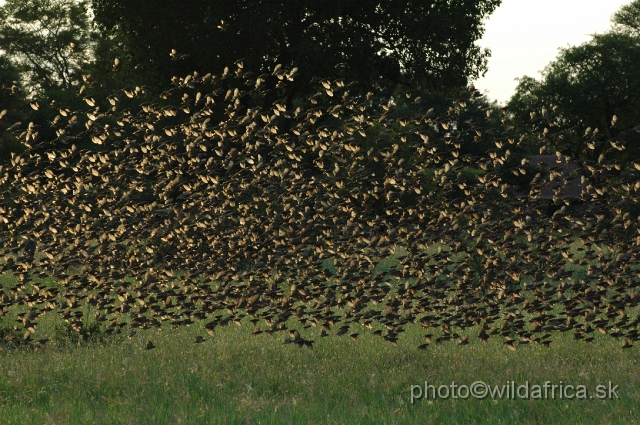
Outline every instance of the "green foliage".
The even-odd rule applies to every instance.
[[[618,31],[629,33],[636,36],[640,36],[640,0],[634,0],[633,2],[623,6],[613,15],[612,20],[614,24],[614,29]]]
[[[101,328],[99,322],[86,323],[79,324],[79,328],[74,329],[68,322],[59,322],[55,328],[54,337],[55,342],[59,344],[67,344],[78,345],[84,343],[93,342],[102,343],[106,341],[108,337]]]
[[[0,48],[15,61],[21,72],[26,86],[31,90],[45,90],[62,87],[69,89],[79,80],[81,67],[91,59],[91,37],[90,24],[85,3],[81,1],[67,0],[36,0],[27,2],[19,0],[7,0],[0,9]]]
[[[93,61],[83,68],[83,74],[91,75],[93,81],[97,81],[103,89],[109,92],[126,87],[134,87],[152,83],[151,76],[144,73],[139,68],[134,62],[134,58],[126,51],[126,45],[127,35],[119,31],[114,31],[106,32],[104,31],[95,33],[95,42],[93,48]]]
[[[16,326],[11,326],[7,320],[0,320],[0,350],[4,348],[10,349],[19,347],[23,341],[24,330],[19,328]]]
[[[589,42],[561,50],[556,60],[547,66],[543,72],[541,81],[527,76],[521,78],[515,94],[508,103],[509,111],[513,114],[514,122],[521,128],[526,128],[533,124],[539,131],[547,127],[552,131],[569,130],[563,138],[567,153],[575,157],[594,159],[612,147],[603,140],[612,139],[626,143],[626,151],[616,155],[624,159],[640,158],[640,136],[634,129],[640,122],[640,69],[637,65],[640,61],[640,37],[633,31],[613,30],[605,34],[594,35]],[[614,23],[631,28],[633,13],[639,6],[636,2],[623,9],[614,16]],[[582,136],[588,128],[592,130],[598,129],[594,144],[589,144]]]
[[[0,8],[0,47],[16,67],[17,80],[41,107],[55,100],[52,111],[34,111],[24,103],[11,111],[23,125],[3,137],[0,155],[5,161],[21,148],[14,136],[20,136],[28,124],[38,129],[36,141],[57,139],[53,128],[64,121],[55,109],[80,109],[71,92],[114,95],[124,87],[142,87],[147,92],[159,91],[181,75],[220,71],[224,75],[223,67],[243,57],[235,76],[249,68],[264,72],[279,64],[300,69],[282,81],[279,74],[264,73],[260,77],[276,89],[267,90],[257,99],[260,107],[271,107],[275,101],[283,99],[288,107],[312,94],[316,86],[307,82],[313,76],[359,80],[362,84],[349,88],[354,95],[373,88],[391,93],[398,86],[450,94],[485,72],[489,51],[474,45],[483,33],[482,20],[499,6],[501,0],[468,0],[453,3],[390,1],[381,5],[368,2],[345,0],[329,5],[324,2],[222,2],[199,0],[186,4],[164,1],[91,1],[70,0],[40,0],[29,2],[9,0]],[[256,103],[256,99],[243,99],[243,103]],[[248,83],[259,83],[256,77]],[[181,31],[166,31],[178,27]]]
[[[216,71],[242,57],[249,68],[266,70],[278,63],[288,66],[300,66],[300,83],[290,88],[289,93],[309,89],[306,83],[312,75],[356,79],[370,87],[378,83],[400,82],[432,87],[448,87],[465,86],[468,77],[477,77],[485,72],[489,51],[474,44],[483,33],[482,21],[499,6],[501,0],[468,0],[452,2],[428,1],[400,1],[374,2],[353,0],[301,2],[279,1],[273,2],[196,0],[188,2],[156,1],[94,0],[91,5],[103,34],[120,33],[124,42],[122,53],[130,56],[123,66],[134,67],[148,78],[147,83],[165,85],[172,76],[190,73]],[[334,69],[334,64],[348,62],[349,68]],[[177,52],[170,56],[173,48]]]
[[[20,87],[20,75],[17,69],[6,55],[1,55],[0,60],[0,158],[8,158],[11,152],[18,152],[23,149],[18,141],[8,129],[15,123],[24,121],[24,111],[27,106],[24,97],[22,89]]]

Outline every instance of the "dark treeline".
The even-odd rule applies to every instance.
[[[468,0],[451,3],[435,1],[391,1],[382,3],[363,1],[313,2],[257,1],[198,1],[183,3],[164,1],[106,1],[42,0],[32,1],[8,0],[1,9],[0,48],[20,76],[5,71],[0,77],[4,86],[20,86],[30,97],[51,100],[63,91],[98,85],[108,92],[128,86],[149,86],[158,92],[169,87],[174,76],[181,77],[194,72],[220,74],[239,59],[251,70],[266,72],[278,64],[299,69],[295,83],[266,97],[267,107],[276,99],[284,97],[289,102],[311,94],[314,85],[308,83],[314,76],[358,80],[364,89],[383,88],[390,93],[398,86],[446,93],[466,86],[469,80],[486,72],[489,51],[474,44],[483,34],[483,20],[499,6],[500,0]]]
[[[31,1],[9,0],[0,9],[0,107],[0,159],[7,162],[11,153],[26,148],[16,141],[30,127],[39,129],[31,140],[56,142],[58,136],[50,124],[75,118],[84,126],[88,118],[82,97],[129,99],[125,92],[161,93],[185,75],[235,78],[250,68],[255,74],[245,80],[250,86],[267,82],[271,88],[260,93],[259,107],[266,110],[282,100],[289,109],[318,94],[319,80],[329,78],[359,83],[349,89],[352,94],[381,93],[397,104],[387,118],[423,113],[431,108],[445,111],[454,99],[463,99],[470,82],[485,73],[490,52],[475,45],[484,32],[483,22],[502,3],[498,0],[368,2],[355,0],[302,2],[268,1],[222,1],[200,0],[185,3],[165,1],[41,0]],[[581,46],[564,49],[547,68],[541,81],[525,76],[505,109],[480,97],[465,110],[469,121],[492,129],[488,136],[505,133],[518,140],[522,135],[541,134],[544,129],[563,132],[563,138],[555,141],[536,136],[538,144],[527,149],[513,148],[519,156],[558,151],[582,161],[596,161],[603,153],[625,162],[640,158],[638,125],[640,121],[639,74],[635,65],[640,57],[640,2],[636,1],[620,9],[612,18],[612,30]],[[472,153],[484,152],[495,137],[485,136],[461,147]],[[278,65],[294,70],[294,75],[282,81],[272,70]],[[399,126],[381,130],[378,148],[384,148],[389,132],[403,132]],[[487,122],[485,115],[501,115],[504,119]],[[594,132],[596,143],[586,143],[585,137]]]

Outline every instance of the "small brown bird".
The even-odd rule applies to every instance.
[[[198,335],[199,336],[196,336],[194,343],[202,343],[206,341],[202,336]]]
[[[482,343],[487,343],[488,340],[490,336],[487,334],[485,329],[483,328],[480,329],[478,337],[484,342]]]
[[[156,347],[151,340],[147,340],[145,348],[146,350],[150,350],[156,348]]]
[[[0,166],[0,273],[9,272],[20,278],[0,292],[0,317],[14,304],[28,304],[32,310],[18,314],[17,343],[35,342],[37,318],[46,311],[58,314],[77,331],[87,322],[82,303],[97,304],[96,321],[110,321],[106,334],[127,336],[145,347],[135,334],[170,323],[171,329],[201,323],[212,339],[216,327],[251,322],[255,334],[286,334],[285,344],[311,348],[314,342],[299,335],[311,327],[319,329],[319,338],[346,335],[357,341],[356,322],[395,346],[405,328],[418,320],[424,330],[443,329],[425,334],[420,348],[456,341],[460,346],[499,335],[510,350],[534,342],[549,348],[554,332],[568,332],[586,343],[607,334],[627,349],[639,339],[640,318],[629,317],[640,296],[634,285],[640,275],[632,266],[639,255],[633,205],[640,187],[633,173],[640,173],[640,160],[620,162],[614,154],[625,149],[622,140],[602,141],[595,130],[585,130],[586,156],[594,160],[572,160],[560,150],[526,158],[514,163],[510,152],[530,137],[517,139],[507,111],[502,108],[503,130],[464,120],[459,111],[480,94],[475,87],[444,110],[401,116],[392,100],[370,92],[364,97],[347,91],[357,83],[313,77],[321,90],[301,105],[275,99],[265,110],[262,99],[267,92],[292,80],[298,71],[279,64],[272,71],[255,78],[241,59],[218,75],[173,77],[174,87],[155,99],[147,86],[117,89],[104,99],[88,93],[94,83],[86,75],[78,96],[92,109],[75,111],[51,101],[51,109],[59,113],[49,125],[17,122],[6,129],[27,146],[54,132],[67,149],[28,149]],[[550,147],[559,136],[551,122],[555,109],[532,114]],[[376,121],[383,129],[380,147],[362,142]],[[468,137],[490,149],[470,156],[460,144]],[[344,122],[339,131],[325,124],[325,114]],[[118,96],[145,102],[122,109]],[[87,139],[94,148],[77,149],[71,140]],[[499,113],[497,108],[482,108],[490,124]],[[588,268],[586,276],[574,277],[569,265]],[[56,278],[58,289],[31,280]],[[70,264],[86,264],[82,274],[68,272]],[[405,92],[402,97],[419,104],[418,93]],[[121,284],[127,273],[138,282],[134,286]],[[174,61],[188,57],[177,49],[170,51]],[[503,179],[505,173],[519,178],[525,186]],[[527,297],[517,289],[527,275]],[[623,163],[630,176],[617,179]],[[565,306],[562,315],[552,310],[557,304]],[[32,109],[47,106],[30,99]],[[599,246],[615,247],[615,256]],[[171,94],[177,104],[165,105]],[[377,263],[392,260],[381,269]],[[504,276],[501,282],[488,276]]]
[[[514,340],[509,340],[505,342],[505,343],[510,350],[515,351],[516,351],[516,341]]]

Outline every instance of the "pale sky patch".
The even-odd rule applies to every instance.
[[[610,17],[622,6],[631,3],[631,0],[503,0],[502,4],[489,18],[485,25],[485,34],[478,44],[491,49],[492,53],[488,63],[489,70],[484,77],[474,82],[476,88],[486,93],[489,99],[505,104],[514,93],[518,82],[514,79],[527,75],[540,80],[540,72],[558,56],[558,49],[583,44],[591,39],[590,34],[607,32],[611,27]]]

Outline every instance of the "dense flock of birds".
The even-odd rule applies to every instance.
[[[17,124],[10,129],[30,148],[0,169],[0,271],[13,277],[0,293],[0,319],[25,332],[21,344],[44,344],[36,326],[44,314],[56,314],[78,332],[96,320],[107,334],[196,324],[213,337],[218,326],[251,322],[255,333],[280,334],[286,343],[313,348],[308,329],[316,326],[321,334],[357,338],[365,329],[395,345],[407,325],[416,324],[425,328],[423,347],[448,340],[463,346],[477,339],[502,338],[510,350],[527,343],[549,344],[553,332],[572,332],[576,338],[590,343],[598,332],[617,338],[625,349],[638,340],[638,267],[640,229],[629,205],[636,205],[640,183],[633,162],[628,170],[604,154],[597,160],[581,162],[576,177],[584,183],[579,205],[556,194],[552,200],[540,198],[540,189],[551,182],[569,178],[554,168],[539,171],[526,189],[505,182],[505,172],[521,176],[532,170],[525,159],[513,161],[511,150],[519,141],[512,133],[492,134],[476,123],[459,119],[462,111],[479,93],[473,89],[444,112],[430,109],[412,117],[394,115],[394,102],[371,93],[354,95],[357,85],[340,79],[315,79],[319,92],[300,105],[282,98],[266,109],[255,105],[294,81],[297,70],[280,67],[259,76],[245,70],[241,60],[221,73],[174,78],[172,89],[153,99],[147,86],[120,90],[103,99],[83,92],[88,109],[72,111],[63,105],[32,101],[32,108],[54,108],[59,112],[51,124],[58,138],[44,141],[42,127]],[[469,139],[491,141],[494,147],[481,156],[466,153],[461,143]],[[550,120],[541,140],[553,140],[552,114],[544,111],[539,118]],[[618,144],[597,139],[593,132],[585,135],[586,143]],[[559,166],[573,160],[557,153]]]

